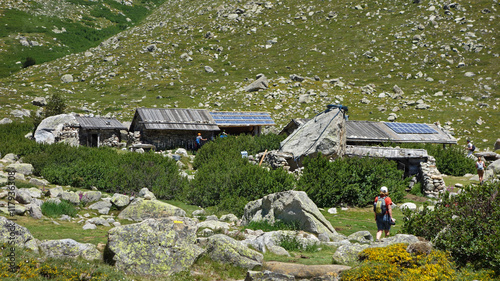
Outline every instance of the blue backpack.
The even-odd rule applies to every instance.
[[[385,198],[379,196],[376,202],[374,202],[374,212],[378,215],[383,215],[387,213],[387,208],[385,200]]]

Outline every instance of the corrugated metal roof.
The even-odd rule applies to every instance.
[[[81,129],[110,129],[127,130],[128,128],[121,123],[116,119],[115,118],[95,117],[77,116],[75,117]]]
[[[276,125],[268,112],[210,112],[211,116],[215,121],[218,126],[225,127],[230,127],[253,126],[272,126]]]
[[[405,142],[412,143],[432,143],[455,144],[457,143],[456,139],[441,129],[441,128],[434,124],[426,124],[432,129],[436,131],[436,133],[414,134],[416,133],[408,134],[397,134],[383,122],[363,121],[346,121],[347,135],[347,142],[352,143],[381,142],[392,142],[401,143]]]
[[[179,130],[212,131],[216,131],[220,130],[208,111],[203,109],[177,109],[179,108],[169,109],[143,108],[138,108],[137,111],[140,118],[139,122],[142,122],[147,130]]]
[[[355,145],[346,145],[346,156],[363,156],[379,158],[400,159],[415,158],[419,159],[428,157],[427,151],[424,149],[411,149],[388,147],[360,146]]]

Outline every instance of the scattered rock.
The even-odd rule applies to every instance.
[[[236,266],[246,268],[251,270],[262,265],[263,260],[263,256],[262,254],[247,247],[240,242],[223,234],[218,234],[208,238],[208,243],[206,249],[206,253],[212,260],[233,265]]]
[[[43,241],[40,245],[41,252],[45,255],[50,258],[78,258],[80,257],[86,260],[95,260],[100,259],[101,254],[100,253],[95,245],[88,243],[79,243],[72,239],[63,239],[59,240],[53,240]]]
[[[136,221],[142,221],[146,219],[153,218],[163,218],[171,216],[186,216],[185,211],[179,208],[169,204],[156,200],[145,200],[141,198],[138,198],[117,215],[119,219],[126,219]]]

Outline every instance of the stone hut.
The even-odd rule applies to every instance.
[[[78,128],[79,144],[92,147],[109,146],[116,147],[120,146],[121,138],[121,130],[125,130],[129,129],[121,123],[115,118],[95,117],[79,116],[75,116],[76,120],[78,124],[76,127]]]
[[[176,108],[172,109],[163,108],[138,108],[135,113],[130,128],[130,132],[133,132],[135,138],[143,144],[151,144],[155,146],[157,150],[162,150],[180,147],[193,150],[197,134],[201,133],[202,137],[208,140],[213,139],[220,130],[212,117],[208,111],[203,109],[180,109]]]

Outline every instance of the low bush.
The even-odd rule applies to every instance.
[[[269,170],[250,163],[247,158],[242,158],[241,151],[246,151],[250,154],[256,153],[267,145],[269,149],[279,146],[279,138],[268,136],[255,137],[246,135],[240,135],[217,139],[204,145],[198,152],[193,164],[197,170],[195,178],[192,182],[192,189],[187,196],[191,203],[203,207],[215,206],[218,212],[227,211],[238,216],[242,215],[245,204],[253,200],[259,199],[266,195],[277,192],[292,189],[295,182],[293,176],[281,169],[275,170]]]
[[[62,199],[60,203],[50,202],[44,202],[41,206],[41,208],[42,214],[48,217],[55,218],[59,217],[63,215],[67,215],[73,217],[75,217],[78,211],[77,210],[75,206],[69,202]]]
[[[370,248],[364,250],[358,255],[362,262],[359,266],[355,267],[348,271],[343,272],[342,277],[342,281],[356,280],[360,281],[383,280],[444,280],[472,280],[476,279],[483,280],[491,280],[492,276],[492,272],[482,271],[475,273],[468,271],[458,271],[453,261],[450,261],[450,256],[444,251],[434,250],[429,254],[409,254],[406,250],[407,244],[401,243],[386,247]]]
[[[395,202],[401,201],[405,194],[405,189],[408,184],[409,179],[403,179],[404,172],[397,169],[397,162],[382,159],[368,158],[350,158],[338,159],[331,163],[327,158],[319,156],[315,158],[306,159],[303,174],[298,182],[298,189],[306,192],[311,199],[320,207],[328,207],[342,205],[346,205],[364,207],[373,203],[374,198],[379,194],[380,187],[386,185],[389,189],[391,199]]]
[[[283,235],[280,240],[279,245],[287,251],[314,252],[318,251],[320,245],[316,244],[309,244],[305,245],[294,235]]]
[[[77,259],[59,259],[45,258],[41,259],[38,255],[26,251],[21,249],[15,249],[15,252],[11,252],[12,249],[10,245],[4,244],[0,247],[0,255],[5,256],[15,254],[15,261],[11,263],[12,260],[4,258],[0,259],[0,278],[3,280],[65,280],[131,280],[121,272],[110,266],[102,264],[100,261],[84,261]]]
[[[423,237],[433,242],[436,248],[450,252],[453,259],[459,267],[469,266],[476,269],[491,269],[500,274],[500,253],[491,249],[500,249],[500,236],[498,235],[500,227],[500,198],[499,193],[500,183],[475,186],[468,186],[459,194],[452,196],[447,192],[442,195],[439,202],[432,211],[426,208],[421,212],[404,211],[405,218],[401,231]]]
[[[422,144],[410,143],[404,144],[397,144],[397,146],[405,148],[425,149],[427,153],[435,158],[436,162],[436,166],[441,173],[454,176],[462,176],[468,173],[475,173],[475,163],[473,159],[466,156],[465,150],[458,146],[444,147],[440,144]],[[396,144],[390,143],[384,145],[388,146],[396,146]]]

